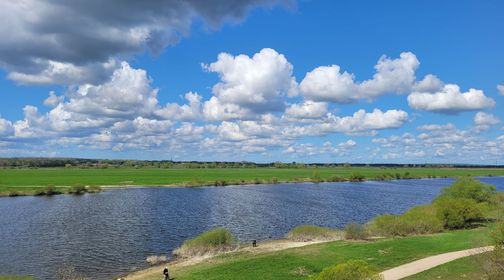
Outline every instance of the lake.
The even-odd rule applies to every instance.
[[[242,241],[282,238],[292,228],[301,224],[310,224],[340,228],[351,222],[363,223],[377,215],[388,213],[399,214],[415,205],[429,203],[439,192],[441,188],[450,184],[453,179],[422,179],[424,180],[372,181],[357,183],[303,183],[263,185],[192,188],[141,188],[108,190],[101,193],[78,196],[64,195],[49,197],[30,197],[0,198],[0,274],[34,275],[40,279],[51,279],[55,271],[64,264],[73,264],[79,272],[93,279],[108,279],[147,266],[146,257],[150,255],[168,255],[185,240],[214,227],[222,226],[227,228]],[[500,190],[504,190],[504,177],[484,177],[479,180],[495,185]]]

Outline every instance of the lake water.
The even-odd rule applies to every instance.
[[[387,213],[398,214],[415,205],[429,203],[438,193],[441,188],[450,184],[453,179],[429,179],[355,183],[287,184],[194,188],[144,188],[111,190],[96,194],[88,194],[80,196],[63,195],[50,197],[30,197],[0,198],[0,274],[31,274],[41,279],[51,279],[55,271],[64,264],[73,264],[79,272],[93,279],[108,279],[146,266],[146,257],[150,255],[167,255],[185,240],[214,227],[222,226],[228,228],[242,241],[282,238],[290,229],[300,224],[311,224],[333,227],[341,227],[350,222],[364,223],[376,215]],[[504,177],[489,177],[479,179],[494,185],[500,190],[504,190]]]

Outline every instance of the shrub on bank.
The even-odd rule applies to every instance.
[[[62,192],[56,189],[54,186],[50,185],[44,188],[45,189],[38,190],[33,194],[36,196],[41,196],[45,195],[49,196],[54,195],[61,194]]]
[[[22,194],[17,191],[10,191],[8,194],[9,197],[16,197],[22,195]]]
[[[433,233],[441,232],[443,229],[443,221],[438,217],[437,210],[433,205],[420,205],[412,208],[402,215],[382,215],[374,218],[370,223],[370,231],[374,234],[380,236],[402,236]]]
[[[335,175],[330,177],[327,180],[330,182],[342,182],[346,181],[345,178]]]
[[[369,235],[367,230],[363,225],[355,223],[350,223],[345,226],[344,230],[346,239],[359,240],[363,240],[368,239]]]
[[[449,187],[443,189],[438,199],[446,198],[463,199],[471,199],[477,202],[490,202],[496,191],[495,187],[491,185],[483,183],[471,177],[467,176],[463,176],[458,179]]]
[[[352,174],[351,174],[349,178],[349,181],[354,182],[360,182],[364,181],[365,177],[365,176],[357,172],[356,172]]]
[[[341,239],[343,236],[342,232],[338,230],[330,228],[317,226],[313,225],[301,225],[296,227],[289,232],[286,237],[290,240],[297,241],[317,241],[334,240]]]
[[[314,278],[314,280],[376,280],[383,279],[377,272],[377,271],[371,268],[365,261],[357,260],[350,260],[350,261],[340,264],[325,268],[321,273]]]
[[[83,185],[78,184],[71,187],[70,188],[68,191],[69,195],[70,194],[80,195],[86,193],[86,187]]]
[[[184,241],[181,247],[174,250],[174,255],[179,256],[185,257],[202,255],[215,253],[233,250],[237,247],[237,243],[235,237],[227,229],[223,228],[216,228],[203,233],[195,238]]]
[[[436,207],[437,215],[441,220],[445,228],[450,229],[458,229],[468,227],[472,222],[477,221],[483,219],[482,213],[477,204],[474,200],[470,199],[462,198],[441,198],[435,200],[434,206]]]

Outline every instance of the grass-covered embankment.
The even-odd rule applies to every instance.
[[[73,185],[100,186],[192,186],[246,184],[294,182],[348,181],[373,180],[380,180],[412,178],[456,177],[464,175],[483,176],[504,176],[504,169],[464,168],[395,168],[361,167],[309,168],[209,168],[189,169],[135,168],[71,168],[7,169],[0,169],[0,196],[5,196],[15,192],[19,195],[32,195],[42,188],[52,185],[61,192],[65,192]]]
[[[171,270],[176,280],[195,279],[306,279],[310,276],[319,274],[325,267],[351,260],[363,260],[380,271],[432,255],[476,247],[488,241],[488,230],[485,226],[477,229],[452,231],[441,234],[384,239],[372,241],[334,241],[297,248],[261,254],[245,251],[234,252],[218,256],[201,263],[189,266],[183,266],[171,265]],[[159,269],[150,269],[143,272],[141,271],[125,279],[158,279],[161,268]]]

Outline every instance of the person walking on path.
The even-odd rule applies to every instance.
[[[164,280],[168,280],[170,279],[168,267],[165,267],[163,271],[164,279]]]

